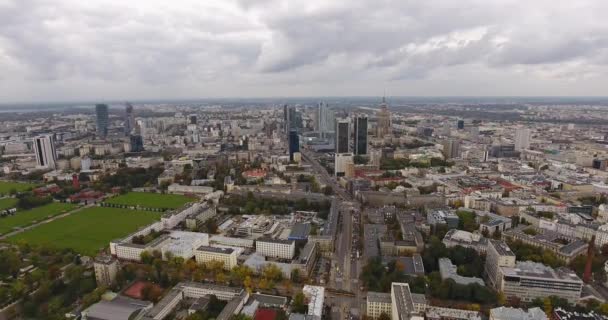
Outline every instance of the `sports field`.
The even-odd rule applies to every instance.
[[[17,204],[18,200],[19,199],[13,198],[2,198],[4,199],[0,199],[0,210],[3,210],[11,208],[15,208]]]
[[[91,207],[72,214],[66,217],[55,220],[9,238],[9,242],[24,242],[32,244],[52,246],[58,248],[71,248],[82,254],[94,256],[100,248],[107,246],[111,240],[125,236],[143,226],[160,219],[161,213],[102,207]]]
[[[152,208],[161,208],[174,209],[179,208],[185,204],[194,201],[194,199],[181,195],[137,192],[131,192],[126,194],[117,196],[107,200],[106,203],[113,204],[117,204],[131,206],[138,206]]]
[[[0,234],[4,234],[7,233],[16,227],[25,227],[37,221],[41,221],[50,216],[55,216],[73,209],[77,206],[64,203],[52,203],[29,210],[23,211],[19,211],[16,215],[0,218]]]
[[[9,194],[11,190],[15,190],[18,192],[26,191],[35,187],[37,186],[34,184],[17,182],[7,181],[0,181],[0,194]]]

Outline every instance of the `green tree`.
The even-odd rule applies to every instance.
[[[308,307],[305,302],[305,297],[303,293],[301,292],[297,292],[293,298],[292,303],[292,312],[297,313],[305,314],[307,312],[308,308]]]

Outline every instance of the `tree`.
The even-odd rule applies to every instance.
[[[305,297],[303,293],[302,292],[298,292],[293,298],[292,303],[292,312],[297,313],[305,314],[307,312],[308,308],[308,307],[305,302]]]
[[[262,270],[262,275],[265,279],[273,281],[278,281],[282,280],[283,275],[281,269],[277,266],[274,264],[270,263],[265,266]]]
[[[378,318],[378,320],[391,320],[391,318],[386,312],[382,312]]]

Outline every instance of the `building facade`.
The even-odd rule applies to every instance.
[[[286,240],[270,239],[258,239],[256,242],[256,252],[266,257],[270,257],[284,259],[293,259],[295,252],[295,241]]]
[[[214,261],[223,262],[225,270],[230,270],[237,265],[237,251],[231,248],[223,248],[207,246],[202,246],[196,249],[195,255],[196,263],[202,264]]]
[[[356,116],[354,123],[354,149],[355,147],[354,154],[357,155],[368,155],[368,118],[365,116]]]
[[[108,110],[108,106],[105,104],[97,104],[95,108],[96,112],[96,130],[97,136],[101,138],[105,138],[107,136],[108,132],[109,119]]]
[[[53,169],[55,169],[57,156],[53,135],[43,135],[34,138],[34,149],[36,160],[37,166]]]

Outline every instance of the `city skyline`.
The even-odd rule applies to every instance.
[[[54,101],[100,101],[130,99],[166,99],[262,97],[349,96],[353,95],[380,96],[384,90],[394,96],[601,96],[606,78],[606,40],[604,35],[608,25],[601,17],[608,5],[600,1],[538,1],[530,4],[520,1],[480,2],[476,1],[423,3],[358,1],[298,2],[274,1],[254,4],[236,1],[168,4],[163,1],[106,2],[90,1],[83,3],[0,0],[0,65],[5,71],[0,81],[4,89],[0,95],[0,103]]]

